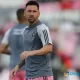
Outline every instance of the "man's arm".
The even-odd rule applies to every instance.
[[[21,60],[21,61],[18,65],[19,69],[23,66],[25,65],[25,60]]]
[[[37,28],[38,35],[42,42],[43,46],[41,49],[33,51],[34,55],[44,55],[52,52],[52,42],[49,30],[47,26],[43,24],[42,26],[38,27]]]
[[[11,76],[14,77],[19,70],[24,64],[25,66],[25,60],[22,60],[19,64],[15,66],[15,67],[11,72]]]
[[[21,62],[17,65],[15,67],[13,70],[13,71],[16,70],[16,72],[23,66],[25,65],[25,60],[21,60]]]
[[[10,53],[8,49],[8,45],[2,44],[0,46],[0,54],[5,54],[10,55]]]
[[[9,39],[8,41],[10,30],[12,29],[9,29],[5,34],[2,40],[0,47],[0,53],[11,55],[10,54],[8,50]]]
[[[7,49],[9,48],[7,48],[4,53],[4,54],[11,55],[10,51]]]
[[[46,45],[40,49],[38,50],[31,51],[30,53],[33,53],[33,55],[44,55],[50,53],[52,53],[52,45],[50,44],[48,44]]]

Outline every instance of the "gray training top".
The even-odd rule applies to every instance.
[[[51,45],[52,43],[48,27],[44,24],[39,21],[37,23],[29,27],[28,26],[24,28],[23,32],[24,42],[24,47],[25,51],[29,51],[41,49],[42,47],[50,43]],[[26,71],[26,78],[34,78],[44,76],[52,76],[52,70],[49,64],[49,54],[45,54],[47,55],[32,56],[27,57],[26,62],[25,60],[26,69],[27,73]]]
[[[16,26],[10,29],[6,32],[4,37],[2,41],[3,44],[9,45],[11,55],[10,58],[10,67],[11,71],[21,60],[20,59],[20,54],[24,51],[23,44],[23,35],[21,34],[23,34],[22,30],[23,32],[22,28],[23,29],[28,25],[24,24],[17,24]],[[25,70],[25,66],[21,69],[24,70]]]

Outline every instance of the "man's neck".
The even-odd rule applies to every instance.
[[[28,21],[22,21],[18,23],[25,24],[29,24]]]

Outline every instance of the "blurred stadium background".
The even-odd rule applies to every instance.
[[[40,4],[40,9],[41,13],[40,20],[44,22],[50,29],[51,35],[53,42],[53,49],[55,45],[55,49],[56,48],[52,55],[51,56],[51,65],[53,69],[54,77],[55,79],[53,80],[78,80],[80,79],[79,76],[65,77],[64,74],[65,70],[66,71],[80,72],[80,0],[35,0],[38,1]],[[28,0],[0,0],[0,43],[3,37],[5,32],[9,29],[13,27],[16,23],[17,22],[16,17],[16,10],[21,7],[24,8],[27,1],[30,1]],[[8,71],[9,63],[9,56],[5,55],[0,55],[0,80],[8,80],[8,75],[9,69]]]

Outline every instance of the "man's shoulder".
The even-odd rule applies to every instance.
[[[18,28],[23,27],[21,28],[28,26],[27,24],[22,24],[18,23],[12,28]]]
[[[37,29],[42,30],[48,28],[48,26],[43,23],[42,23],[38,25],[37,28]]]

